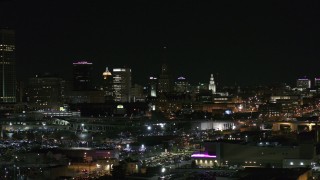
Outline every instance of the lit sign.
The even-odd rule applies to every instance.
[[[123,105],[117,105],[117,109],[123,109]]]
[[[81,61],[79,62],[73,63],[74,65],[81,64],[92,64],[92,63],[85,61]]]
[[[215,155],[201,154],[192,154],[191,157],[200,158],[216,158],[216,156]]]

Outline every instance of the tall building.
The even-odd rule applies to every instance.
[[[181,93],[185,93],[190,91],[190,85],[187,81],[186,78],[181,76],[182,77],[178,77],[174,84],[175,85],[174,88],[175,92]]]
[[[5,103],[16,102],[16,71],[15,67],[16,63],[15,58],[15,33],[13,30],[5,29],[0,29],[0,66],[1,64],[0,71],[0,101]]]
[[[311,80],[306,78],[300,78],[302,79],[297,79],[297,88],[308,89],[306,88],[311,88]]]
[[[151,97],[157,97],[157,88],[158,78],[154,76],[150,76],[152,77],[149,77],[148,93],[148,96]]]
[[[129,68],[114,68],[113,71],[113,83],[112,87],[113,91],[113,95],[114,101],[121,102],[130,102],[131,94],[130,92],[131,88],[131,69]]]
[[[30,78],[28,80],[28,102],[36,109],[54,109],[58,110],[58,109],[62,103],[62,79],[58,77],[51,74],[45,73],[47,74],[39,75],[34,76],[36,77]]]
[[[81,62],[77,62],[73,63],[73,89],[76,91],[85,91],[92,90],[93,87],[92,82],[92,64],[91,62],[83,61],[79,61]]]
[[[162,65],[162,70],[158,80],[158,92],[163,93],[171,92],[171,87],[172,89],[170,77],[167,65],[165,64]]]
[[[113,79],[112,78],[112,74],[108,69],[108,67],[105,68],[107,69],[103,72],[102,77],[103,75],[103,89],[105,93],[105,100],[107,101],[111,101],[113,100],[112,95],[113,95],[112,86]]]
[[[315,82],[314,86],[317,88],[320,88],[320,78],[315,78],[314,84]]]
[[[216,87],[213,75],[212,73],[210,78],[209,85],[209,90],[213,91],[212,92],[212,94],[215,94],[216,92]]]

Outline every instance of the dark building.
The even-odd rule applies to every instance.
[[[62,102],[62,79],[56,76],[46,73],[47,74],[39,75],[34,76],[36,77],[30,78],[28,80],[28,101],[34,108],[39,109],[58,109],[60,106]]]
[[[80,61],[80,62],[73,63],[73,89],[76,91],[83,91],[92,90],[93,85],[92,84],[92,70],[93,70],[91,62],[84,61]]]
[[[16,102],[16,71],[15,67],[16,63],[15,58],[15,33],[13,30],[5,29],[0,29],[0,62],[1,66],[0,71],[0,87],[1,85],[0,92],[0,101],[2,102],[9,103]]]
[[[171,87],[172,89],[170,77],[167,65],[165,64],[162,65],[162,70],[158,80],[158,92],[161,93],[166,93],[171,92]]]
[[[174,84],[174,88],[175,92],[180,93],[186,93],[190,91],[190,85],[186,79],[185,77],[181,76],[179,77],[178,77]]]

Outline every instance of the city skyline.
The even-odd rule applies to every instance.
[[[318,69],[320,56],[317,43],[320,38],[317,32],[320,28],[317,20],[320,15],[317,11],[318,2],[314,1],[299,3],[288,3],[282,2],[265,4],[261,3],[206,3],[186,2],[182,3],[164,2],[133,2],[124,4],[113,2],[105,4],[69,1],[62,4],[58,2],[45,2],[35,1],[29,2],[3,1],[0,7],[1,26],[5,26],[16,30],[17,78],[21,81],[38,73],[49,72],[58,74],[67,79],[72,79],[72,62],[85,60],[93,63],[94,76],[99,78],[106,67],[127,67],[132,69],[133,82],[143,84],[150,75],[159,75],[161,71],[163,47],[168,47],[167,65],[173,77],[185,76],[191,83],[206,82],[212,72],[220,85],[258,85],[284,82],[291,84],[295,84],[296,79],[305,76],[312,78],[319,76]]]

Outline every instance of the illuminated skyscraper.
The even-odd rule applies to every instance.
[[[215,94],[216,92],[216,86],[214,80],[213,74],[212,73],[210,78],[209,85],[209,90],[213,91],[212,92],[212,94]]]
[[[103,89],[105,93],[105,100],[107,101],[111,101],[113,100],[112,95],[113,95],[112,88],[112,83],[113,81],[111,72],[108,69],[108,67],[106,67],[106,71],[102,73],[103,79]]]
[[[113,71],[113,85],[112,85],[114,101],[121,102],[129,102],[131,97],[131,92],[130,94],[131,86],[131,69],[129,68],[114,68]]]
[[[73,63],[73,89],[76,91],[85,91],[92,90],[93,86],[92,85],[92,64],[91,62],[83,61],[79,61],[81,62],[77,62]]]
[[[154,76],[150,76],[152,77],[149,77],[149,81],[148,92],[148,96],[153,97],[157,97],[157,88],[158,78]]]
[[[1,64],[0,71],[0,79],[1,83],[0,94],[0,101],[3,102],[16,102],[16,72],[15,67],[16,63],[15,58],[15,33],[13,30],[5,29],[0,29],[0,66]]]

